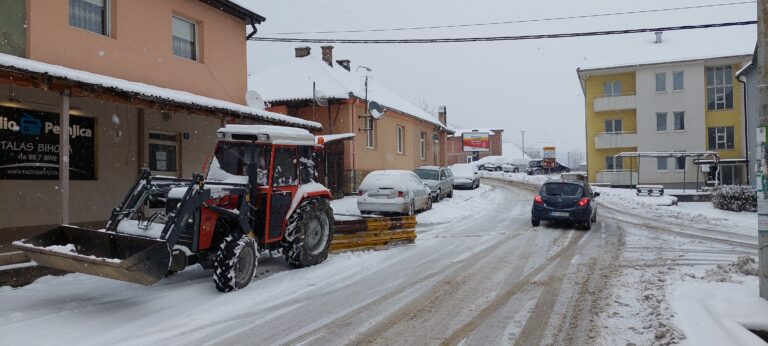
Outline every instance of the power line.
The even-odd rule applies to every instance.
[[[296,38],[268,37],[253,37],[249,40],[264,42],[318,43],[319,44],[327,43],[342,44],[421,44],[444,43],[477,42],[511,41],[526,40],[553,39],[579,37],[601,36],[666,31],[674,31],[700,29],[753,25],[758,22],[754,21],[747,21],[719,23],[693,25],[630,29],[618,30],[598,31],[569,33],[541,34],[510,36],[470,37],[448,38],[427,38],[405,39],[350,39]]]
[[[501,25],[525,23],[555,21],[563,20],[580,19],[614,16],[640,14],[663,12],[686,10],[708,8],[752,4],[757,1],[745,1],[702,5],[656,9],[643,10],[619,12],[612,12],[572,16],[552,17],[493,22],[444,25],[388,28],[364,29],[342,30],[316,31],[263,33],[267,35],[289,35],[312,34],[351,33],[376,32],[401,31],[438,29],[472,27]]]

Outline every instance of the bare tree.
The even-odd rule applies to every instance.
[[[583,150],[579,149],[574,149],[570,151],[569,151],[567,155],[567,158],[568,166],[574,169],[576,168],[585,162],[585,154]]]
[[[438,113],[436,108],[428,103],[427,101],[423,99],[419,99],[416,103],[417,106],[422,109],[426,112],[436,117]]]

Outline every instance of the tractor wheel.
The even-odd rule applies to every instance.
[[[282,246],[286,262],[293,267],[298,268],[310,266],[321,263],[327,258],[334,231],[334,222],[333,213],[329,203],[326,199],[311,199],[301,203],[289,218]]]
[[[228,292],[241,289],[247,286],[251,281],[254,276],[257,265],[258,253],[255,239],[249,236],[241,234],[229,234],[224,239],[220,246],[219,251],[214,260],[214,282],[217,289],[221,292]]]

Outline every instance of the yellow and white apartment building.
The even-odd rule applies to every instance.
[[[704,172],[711,166],[704,161],[698,166],[693,158],[663,158],[659,157],[617,158],[613,156],[623,152],[688,152],[717,151],[721,159],[719,178],[722,184],[746,184],[745,129],[743,86],[736,78],[735,73],[752,58],[749,54],[712,58],[658,62],[654,63],[581,69],[577,71],[585,98],[586,141],[589,182],[623,186],[642,184],[661,184],[669,188],[694,187],[697,181],[701,184],[714,177],[713,172]]]

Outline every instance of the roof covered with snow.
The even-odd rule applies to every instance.
[[[199,95],[188,92],[141,83],[83,71],[0,53],[0,66],[20,71],[46,75],[129,93],[148,100],[159,102],[177,103],[188,106],[193,106],[213,111],[245,116],[262,120],[315,129],[323,128],[321,124],[277,113],[251,108],[240,104]]]
[[[355,138],[355,134],[353,133],[343,133],[341,134],[333,134],[318,136],[316,137],[322,137],[325,143],[342,140],[351,139]]]
[[[747,26],[700,30],[667,31],[662,34],[662,43],[655,43],[655,36],[651,33],[624,35],[624,39],[615,45],[603,51],[595,52],[593,56],[585,57],[586,62],[579,67],[579,71],[586,71],[668,63],[692,61],[728,57],[751,55],[754,49],[757,37],[755,26],[747,24]]]
[[[248,81],[249,89],[257,91],[268,102],[307,100],[313,99],[313,81],[317,91],[321,92],[327,97],[333,99],[348,99],[355,97],[362,99],[366,98],[365,79],[365,74],[355,70],[348,71],[337,64],[332,67],[319,58],[314,56],[299,58],[292,58],[285,62],[263,70],[250,76]],[[437,118],[388,89],[369,77],[367,94],[368,100],[377,102],[387,109],[391,109],[414,117],[439,126],[446,127]]]
[[[453,136],[457,136],[455,137],[462,136],[464,132],[465,133],[478,132],[486,132],[490,134],[488,135],[496,135],[495,131],[503,132],[503,129],[499,128],[483,128],[461,129],[452,129],[454,132]]]

